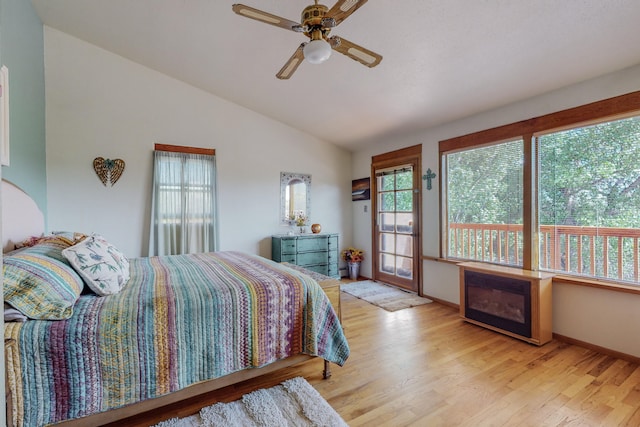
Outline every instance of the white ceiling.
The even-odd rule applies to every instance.
[[[236,0],[31,0],[43,23],[308,133],[353,151],[373,138],[412,131],[451,121],[640,63],[640,0],[370,0],[331,32],[383,55],[382,63],[372,70],[336,52],[324,65],[302,64],[290,80],[277,80],[275,75],[306,36],[236,15],[230,8]],[[311,0],[239,0],[250,6],[296,21]]]

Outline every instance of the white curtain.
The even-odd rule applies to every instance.
[[[162,151],[154,151],[154,175],[151,214],[151,225],[149,247],[149,256],[210,252],[217,250],[216,176],[215,156],[209,155],[182,153]]]

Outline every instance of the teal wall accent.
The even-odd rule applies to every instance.
[[[43,25],[29,0],[0,0],[0,63],[9,68],[10,116],[10,166],[2,166],[2,177],[16,184],[32,197],[46,216],[47,209],[45,110],[44,56]]]

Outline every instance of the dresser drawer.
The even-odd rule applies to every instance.
[[[304,267],[315,272],[335,278],[339,277],[339,234],[299,234],[297,235],[276,235],[272,236],[272,260],[279,262],[285,262]]]
[[[279,257],[279,262],[285,262],[293,264],[297,264],[297,258],[295,253],[293,254],[284,254]]]
[[[297,251],[300,252],[322,251],[326,251],[328,246],[327,242],[328,238],[325,236],[321,236],[319,237],[299,237],[297,244]]]
[[[294,239],[282,239],[281,244],[281,253],[284,254],[295,254],[297,251],[297,241]]]
[[[306,253],[297,253],[297,265],[304,266],[317,265],[321,264],[326,265],[328,262],[328,252],[308,252]]]

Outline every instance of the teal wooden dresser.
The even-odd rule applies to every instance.
[[[272,260],[279,262],[286,262],[300,266],[312,271],[332,277],[339,278],[338,264],[339,264],[338,234],[324,234],[317,234],[278,235],[272,236]]]

